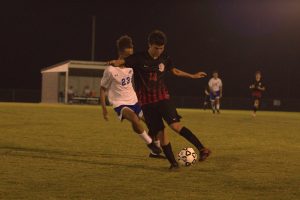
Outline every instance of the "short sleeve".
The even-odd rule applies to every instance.
[[[102,79],[101,80],[101,86],[107,89],[111,85],[112,79],[112,75],[110,71],[109,72],[109,67],[105,69],[103,75]]]
[[[169,71],[173,69],[174,68],[172,60],[170,57],[171,56],[167,56],[166,58],[165,65],[167,71]]]

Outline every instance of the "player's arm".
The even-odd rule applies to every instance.
[[[100,89],[100,101],[102,109],[103,118],[107,121],[108,121],[108,114],[106,106],[106,93],[107,89],[101,86]]]
[[[101,80],[100,89],[100,101],[102,109],[103,118],[106,120],[108,120],[108,113],[106,107],[106,92],[110,86],[112,82],[112,76],[109,70],[110,67],[109,67],[104,70],[103,76]]]
[[[113,66],[118,67],[125,64],[125,60],[123,59],[120,59],[116,60],[112,60],[107,62],[108,65],[112,65]]]
[[[196,79],[198,78],[202,78],[206,76],[207,74],[204,72],[200,72],[193,74],[188,73],[183,71],[176,68],[172,68],[171,71],[173,75],[181,77],[190,78]]]
[[[215,94],[214,90],[213,92],[212,83],[212,79],[210,79],[208,83],[209,92]]]
[[[107,64],[110,65],[117,67],[124,65],[127,66],[131,66],[129,67],[133,68],[135,67],[138,62],[139,64],[139,54],[133,54],[129,56],[124,59],[120,59],[108,61]]]
[[[220,88],[219,86],[220,90],[220,97],[224,96],[223,95],[223,84],[221,80],[220,81]]]
[[[209,95],[209,92],[206,88],[205,91],[204,91],[206,95]]]
[[[264,85],[263,87],[258,86],[258,89],[262,91],[266,91],[264,90],[266,89]]]

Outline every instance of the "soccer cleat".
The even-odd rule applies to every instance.
[[[220,110],[217,110],[217,113],[220,114]]]
[[[200,154],[199,159],[200,162],[206,160],[207,158],[207,156],[208,158],[211,153],[211,152],[208,148],[204,148],[200,150]]]
[[[152,151],[150,152],[154,154],[158,154],[162,153],[162,151],[159,147],[157,147],[153,142],[147,145],[147,147]]]
[[[171,165],[169,169],[171,171],[179,171],[180,169],[179,165],[177,164],[179,163],[175,163],[171,164]]]
[[[166,159],[166,157],[162,155],[158,154],[153,154],[155,153],[150,152],[149,157],[151,158],[162,159]]]

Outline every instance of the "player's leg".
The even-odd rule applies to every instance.
[[[160,130],[157,135],[158,138],[161,142],[161,146],[166,157],[171,165],[170,168],[172,170],[176,169],[175,170],[179,168],[179,166],[176,160],[173,152],[172,147],[166,132],[165,133],[165,129],[161,130]]]
[[[253,116],[256,116],[256,113],[259,107],[259,103],[260,103],[258,98],[257,97],[254,101],[253,112]]]
[[[195,146],[198,150],[200,155],[199,157],[199,161],[204,161],[211,153],[211,152],[208,148],[204,147],[204,146],[193,132],[186,127],[182,125],[178,122],[173,122],[175,123],[169,124],[169,125],[171,129],[178,133],[188,141]]]
[[[152,103],[154,104],[148,104],[142,107],[145,119],[145,121],[149,130],[149,134],[153,136],[154,138],[155,136],[160,140],[161,146],[161,147],[166,157],[170,163],[171,165],[170,169],[177,168],[178,168],[178,165],[173,153],[172,149],[171,144],[165,132],[165,128],[161,114],[159,108],[157,107],[157,103]]]
[[[213,114],[214,114],[216,110],[215,101],[216,100],[211,100],[211,106]]]
[[[210,98],[211,106],[213,114],[214,114],[216,109],[215,102],[215,96],[211,91],[210,96]]]
[[[200,141],[195,134],[186,127],[182,125],[181,126],[180,119],[181,118],[178,114],[176,109],[174,105],[171,101],[167,100],[165,101],[161,101],[160,106],[160,110],[162,114],[165,121],[167,122],[171,129],[178,133],[197,148],[199,150],[200,156],[199,161],[203,161],[209,156],[211,152],[209,149],[205,148],[203,144]]]
[[[152,139],[155,144],[158,148],[162,148],[161,147],[160,141],[157,136],[153,136],[149,135]],[[146,124],[145,120],[144,115],[138,117]]]
[[[220,113],[220,99],[218,96],[215,101],[215,106],[217,113]]]
[[[128,107],[124,107],[122,110],[122,117],[130,122],[134,131],[135,132],[136,132],[147,145],[147,146],[153,153],[157,154],[161,153],[161,151],[154,143],[152,139],[148,134],[143,127],[139,118],[133,110],[132,110]]]
[[[153,143],[155,144],[157,148],[161,149],[161,146],[160,141],[157,136],[152,134],[152,136],[148,131],[148,135],[152,138]],[[149,155],[150,159],[151,158],[166,159],[166,157],[160,154],[161,152],[160,150],[160,153],[154,153],[152,150]],[[136,110],[140,120],[141,120],[148,126],[145,120],[144,113],[143,114],[142,110]],[[148,107],[144,108],[146,113],[147,113],[147,108]]]
[[[126,119],[131,122],[132,126],[133,129],[136,133],[141,134],[145,131],[138,117],[135,113],[134,111],[133,111],[129,108],[125,107],[124,109],[123,107],[122,114],[123,118]]]
[[[205,111],[208,105],[208,101],[207,96],[206,94],[204,98],[203,108]]]

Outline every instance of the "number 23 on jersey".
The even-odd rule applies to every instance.
[[[127,85],[131,83],[131,78],[129,77],[125,77],[127,78],[122,78],[121,83],[122,87],[123,86]]]

